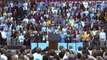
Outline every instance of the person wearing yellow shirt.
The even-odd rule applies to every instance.
[[[94,27],[94,30],[92,32],[92,36],[94,36],[98,33],[97,32]]]
[[[75,21],[72,17],[71,15],[69,23],[73,28]]]
[[[73,28],[74,25],[74,21],[75,22],[73,18],[71,21],[70,19],[70,24]]]
[[[3,14],[4,17],[8,16],[7,15],[6,11],[4,11]]]
[[[46,24],[48,28],[51,24],[51,21],[49,20],[47,20]]]
[[[84,47],[85,46],[87,46],[91,43],[89,42],[90,40],[90,34],[89,34],[86,32],[84,32],[81,37],[83,42]]]
[[[82,41],[89,41],[89,37],[91,35],[86,33],[88,32],[84,32],[82,35]]]

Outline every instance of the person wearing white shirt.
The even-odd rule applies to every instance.
[[[99,34],[99,40],[104,40],[105,42],[106,38],[106,32],[105,34],[104,29],[102,29],[102,30]]]
[[[5,31],[1,31],[2,38],[5,39],[7,38],[7,35]]]
[[[23,3],[23,10],[28,10],[28,4],[25,0],[25,3]]]
[[[22,44],[23,46],[24,40],[25,38],[23,34],[21,33],[18,38],[19,42],[20,47]]]
[[[89,11],[87,10],[83,12],[86,14],[87,17],[89,13]]]
[[[17,25],[16,28],[17,31],[21,29],[22,30],[23,30],[23,26],[21,25]]]
[[[82,30],[83,30],[85,26],[85,22],[83,21],[81,21]]]
[[[29,20],[26,15],[24,19],[23,18],[23,22],[24,22],[28,24],[29,22]]]
[[[2,30],[0,31],[1,35],[1,41],[0,41],[2,45],[6,45],[7,33],[5,30]]]
[[[6,54],[2,54],[0,57],[1,58],[4,60],[8,60],[6,56],[4,55]]]
[[[8,60],[7,56],[5,54],[5,50],[1,49],[0,52],[0,60]]]
[[[106,38],[106,32],[105,34],[104,29],[102,29],[100,33],[99,31],[99,34],[100,46],[103,47],[105,46]]]
[[[30,12],[30,14],[34,15],[35,13],[36,15],[36,10],[35,12],[34,7]]]
[[[46,32],[47,28],[45,26],[41,28],[42,32]]]
[[[10,3],[10,7],[13,8],[14,4],[12,0]]]
[[[88,2],[83,2],[84,7],[87,8],[88,8]]]
[[[32,15],[30,21],[34,26],[35,22],[35,20]]]
[[[62,3],[64,8],[66,6],[66,2],[65,2]]]

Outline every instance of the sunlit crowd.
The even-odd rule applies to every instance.
[[[59,52],[58,53],[54,50],[46,50],[44,51],[39,48],[35,48],[34,52],[33,53],[28,49],[26,49],[22,52],[18,50],[19,51],[14,51],[14,53],[8,51],[11,54],[11,58],[13,58],[13,60],[19,59],[26,60],[51,60],[51,58],[54,60],[62,60],[66,59],[75,60],[98,60],[105,60],[107,59],[106,57],[107,53],[105,49],[105,48],[107,45],[106,41],[107,31],[107,2],[105,1],[84,1],[80,2],[78,1],[60,2],[33,2],[25,0],[24,2],[20,1],[16,2],[10,1],[6,1],[2,3],[5,4],[1,7],[0,8],[0,44],[2,45],[15,46],[30,45],[32,41],[33,42],[49,42],[49,34],[56,34],[60,36],[59,38],[61,43],[70,42],[83,42],[84,48],[80,48],[81,52],[76,52],[71,49],[73,48],[67,50],[64,48]],[[4,60],[10,59],[10,55],[6,57],[6,54],[7,50],[3,49],[5,48],[3,46],[0,50],[3,55]],[[88,52],[92,51],[91,54]],[[89,57],[91,58],[93,59],[89,59]],[[39,58],[37,57],[38,55],[39,57]]]

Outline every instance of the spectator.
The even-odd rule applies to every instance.
[[[4,60],[8,60],[7,56],[6,55],[6,50],[2,49],[1,48],[1,53],[0,58]]]
[[[104,47],[105,46],[106,36],[106,32],[105,34],[104,30],[103,28],[99,34],[100,46],[100,47]]]
[[[42,57],[41,52],[41,48],[37,48],[35,53],[33,55],[34,59],[32,60],[42,60],[43,55]]]
[[[83,42],[84,44],[83,48],[79,48],[78,47],[79,51],[74,51],[71,46],[67,51],[64,47],[59,48],[61,49],[56,54],[55,50],[51,50],[41,51],[40,47],[39,49],[38,47],[34,53],[31,53],[31,51],[26,51],[28,50],[24,47],[23,47],[16,53],[11,52],[8,50],[7,49],[6,53],[10,53],[8,55],[4,52],[0,52],[1,53],[0,57],[2,60],[1,56],[5,56],[6,59],[14,60],[21,59],[23,60],[27,58],[29,60],[36,60],[34,59],[47,60],[49,59],[54,60],[59,60],[64,59],[73,60],[77,59],[84,60],[96,60],[96,58],[102,59],[106,60],[106,54],[105,47],[107,44],[105,46],[106,38],[106,28],[107,22],[106,24],[107,6],[107,2],[105,1],[89,1],[91,2],[85,1],[64,1],[66,2],[60,1],[62,2],[58,1],[46,1],[37,2],[27,1],[22,1],[22,0],[17,3],[14,1],[8,1],[0,2],[0,6],[3,6],[1,7],[0,8],[0,32],[1,34],[0,45],[2,44],[6,44],[7,41],[7,45],[15,45],[13,46],[20,44],[21,46],[26,45],[30,45],[31,42],[48,42],[48,35],[51,34],[55,34],[60,35],[60,41],[64,43],[66,42],[70,42],[70,43],[75,41],[78,42]],[[6,49],[1,47],[0,50]],[[103,53],[103,57],[102,55]],[[97,48],[94,48],[95,47]],[[99,52],[101,53],[98,53]]]
[[[24,42],[25,37],[23,37],[25,36],[21,33],[18,38],[19,42],[19,45],[22,46]]]

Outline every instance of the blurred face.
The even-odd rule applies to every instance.
[[[104,32],[104,29],[102,29],[102,32]]]

